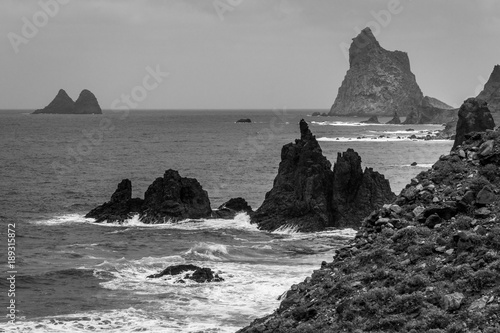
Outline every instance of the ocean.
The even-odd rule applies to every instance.
[[[277,173],[282,146],[300,137],[298,122],[302,117],[308,121],[326,156],[333,164],[338,153],[352,148],[361,155],[363,167],[371,167],[385,175],[396,194],[418,173],[429,168],[441,155],[450,152],[452,140],[413,140],[406,138],[413,134],[420,136],[442,128],[437,125],[368,125],[360,123],[361,118],[308,116],[315,110],[165,110],[105,111],[103,115],[30,115],[28,111],[0,111],[0,233],[3,240],[2,261],[0,332],[233,332],[277,308],[280,296],[292,285],[301,282],[325,261],[331,261],[336,249],[355,236],[355,230],[347,229],[305,234],[284,229],[271,233],[259,231],[243,213],[230,220],[188,220],[173,224],[144,225],[134,217],[122,224],[98,224],[83,216],[91,209],[108,200],[122,178],[132,180],[133,197],[142,197],[148,186],[167,169],[177,169],[182,177],[195,177],[208,192],[213,210],[232,197],[244,197],[255,210],[261,204]],[[146,276],[160,271],[168,265],[188,263],[211,268],[224,278],[223,282],[200,284],[193,282],[178,284],[175,278],[147,279]],[[235,123],[239,118],[251,118],[253,123]],[[15,304],[15,324],[8,308]]]

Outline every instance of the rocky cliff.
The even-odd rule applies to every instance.
[[[395,200],[365,217],[361,228],[354,239],[338,250],[332,262],[323,262],[311,276],[293,286],[285,293],[277,310],[241,329],[240,333],[268,332],[279,333],[373,332],[432,333],[461,332],[500,332],[500,162],[500,130],[473,133],[447,156],[443,156],[427,171],[422,172],[412,180]]]
[[[461,106],[458,113],[458,119],[456,129],[455,139],[453,147],[454,148],[461,144],[465,140],[467,135],[472,132],[484,131],[488,129],[492,130],[495,126],[495,123],[485,101],[477,98],[468,98]]]
[[[476,97],[485,101],[486,101],[491,112],[500,112],[500,65],[495,65],[493,71],[485,85],[483,91]]]
[[[329,115],[379,115],[392,116],[396,111],[401,116],[405,116],[420,105],[424,96],[421,91],[410,68],[409,56],[404,52],[398,51],[389,51],[382,48],[369,28],[365,28],[358,36],[354,38],[349,50],[349,61],[350,67],[343,81]]]
[[[321,148],[305,121],[301,120],[299,124],[300,128],[301,138],[282,147],[280,166],[271,190],[266,194],[264,202],[255,213],[251,215],[251,221],[258,224],[260,229],[269,230],[275,230],[281,227],[290,227],[300,231],[318,231],[330,227],[359,226],[361,222],[360,218],[385,202],[392,200],[394,195],[390,190],[389,182],[381,175],[371,169],[367,169],[363,172],[361,168],[361,157],[351,149],[339,156],[332,172],[331,164],[322,153]]]
[[[102,114],[102,111],[94,94],[87,90],[86,89],[81,92],[76,102],[71,99],[63,89],[60,89],[58,93],[51,103],[42,109],[35,110],[32,114]]]

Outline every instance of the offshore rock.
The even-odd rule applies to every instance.
[[[102,114],[102,111],[94,94],[88,90],[84,89],[80,94],[78,98],[75,103],[75,114]]]
[[[357,227],[361,226],[362,219],[376,208],[380,207],[385,203],[391,202],[395,197],[394,193],[391,191],[389,181],[381,174],[375,171],[371,168],[367,168],[363,171],[361,167],[361,158],[353,149],[349,149],[343,153],[338,153],[337,161],[334,166],[333,171],[333,194],[332,198],[333,204],[333,221],[335,227]]]
[[[458,109],[455,109],[448,105],[436,99],[426,96],[422,101],[422,105],[419,107],[412,110],[407,116],[403,124],[441,124],[450,122],[458,120]],[[436,105],[439,105],[443,107],[437,107]]]
[[[140,213],[142,209],[143,200],[138,198],[132,199],[132,185],[130,179],[124,179],[119,183],[117,188],[111,197],[111,200],[91,210],[85,217],[88,218],[95,218],[97,223],[106,221],[111,222],[122,222],[131,217],[135,213]]]
[[[361,121],[361,123],[372,124],[380,124],[380,123],[377,116],[375,115],[376,116],[371,116],[368,120],[364,121]]]
[[[488,107],[491,112],[500,112],[500,65],[495,65],[493,71],[483,89],[477,97],[478,99],[482,99],[488,103]]]
[[[400,116],[405,116],[421,105],[423,95],[410,68],[410,63],[407,53],[399,51],[389,51],[382,48],[369,28],[365,28],[358,36],[354,38],[349,50],[349,59],[350,67],[346,74],[329,115],[380,115],[391,116],[397,111]]]
[[[474,98],[468,98],[461,106],[458,113],[458,120],[456,130],[456,134],[453,149],[459,145],[465,140],[468,133],[475,132],[481,132],[495,127],[495,123],[486,102],[480,99]]]
[[[236,123],[252,123],[251,119],[247,118],[244,118],[237,120]]]
[[[283,146],[281,153],[281,161],[279,165],[278,174],[274,180],[273,187],[266,195],[263,203],[251,217],[251,221],[258,224],[260,229],[269,230],[275,230],[283,226],[292,226],[302,231],[315,231],[322,230],[332,225],[332,190],[333,174],[331,170],[331,164],[322,153],[321,148],[315,137],[311,132],[306,122],[302,119],[299,124],[301,137],[294,142]]]
[[[383,204],[392,200],[394,195],[390,190],[389,182],[379,173],[367,168],[364,172],[361,168],[361,159],[358,154],[351,149],[339,156],[332,172],[331,163],[323,156],[322,151],[315,137],[311,132],[306,122],[301,119],[300,124],[301,138],[292,143],[283,146],[278,173],[274,181],[272,190],[268,192],[262,205],[251,217],[251,221],[258,224],[260,229],[269,230],[275,230],[281,227],[291,227],[299,231],[318,231],[330,227],[360,227],[362,217]]]
[[[52,102],[47,106],[43,109],[39,109],[33,112],[33,114],[102,114],[102,111],[100,107],[94,94],[87,90],[86,89],[81,92],[79,97],[75,103],[62,88],[58,93]]]
[[[229,219],[233,218],[239,213],[244,212],[250,215],[253,211],[250,205],[246,201],[244,198],[239,197],[237,198],[233,198],[223,204],[215,211],[213,211],[212,217],[216,218],[220,218]]]
[[[189,279],[199,283],[212,282],[221,282],[225,280],[217,275],[209,268],[203,268],[195,265],[189,264],[181,264],[179,265],[170,266],[158,273],[147,276],[147,278],[159,278],[166,275],[178,275],[190,271],[195,271],[191,274],[187,274],[183,279]],[[176,281],[180,283],[186,282],[182,280]]]
[[[206,218],[210,217],[212,212],[207,192],[204,190],[196,179],[181,177],[177,171],[170,169],[165,172],[164,176],[156,179],[148,188],[143,199],[137,198],[131,199],[132,187],[130,180],[126,179],[119,184],[118,188],[112,196],[110,201],[99,206],[89,212],[86,217],[91,218],[95,218],[97,222],[122,222],[133,215],[138,214],[141,221],[145,223],[163,223],[169,221],[174,222],[190,218]]]
[[[71,114],[75,113],[74,108],[74,102],[63,89],[60,89],[58,93],[54,99],[45,108],[36,110],[32,114]]]
[[[401,121],[397,112],[394,112],[394,115],[392,119],[385,124],[401,124]]]

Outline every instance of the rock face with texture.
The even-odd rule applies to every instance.
[[[485,101],[486,101],[491,112],[500,112],[500,65],[495,65],[493,71],[484,87],[483,91],[476,97]]]
[[[394,115],[392,119],[385,124],[401,124],[401,121],[397,112],[394,112]]]
[[[332,171],[330,162],[323,156],[321,148],[305,121],[301,119],[300,124],[301,138],[292,143],[283,146],[278,173],[274,181],[273,188],[268,192],[262,205],[251,217],[252,223],[257,223],[260,229],[269,230],[275,230],[281,227],[290,227],[300,231],[314,231],[323,230],[328,227],[358,227],[361,222],[358,217],[369,212],[385,202],[390,202],[395,195],[390,191],[389,183],[382,175],[367,168],[364,173],[361,168],[361,159],[357,153],[350,149],[342,155],[339,154],[337,163]]]
[[[145,223],[164,223],[168,221],[174,222],[190,218],[205,218],[210,217],[212,212],[207,192],[204,190],[196,179],[181,177],[177,171],[170,169],[165,172],[163,177],[158,178],[150,185],[145,194],[143,199],[131,199],[132,187],[130,180],[126,179],[121,182],[109,202],[97,207],[88,213],[86,217],[91,218],[95,218],[97,222],[121,222],[128,218],[134,214],[139,214],[141,221]]]
[[[215,218],[219,218],[230,219],[235,217],[239,213],[244,212],[248,214],[254,213],[251,207],[244,198],[239,197],[237,198],[233,198],[223,204],[219,206],[217,210],[213,212],[212,216]]]
[[[485,101],[475,98],[468,98],[461,106],[458,113],[458,120],[456,130],[455,139],[453,147],[454,148],[461,144],[466,139],[466,135],[471,132],[479,132],[495,128],[495,123]]]
[[[400,116],[405,116],[420,105],[424,96],[421,91],[410,68],[409,56],[404,52],[398,51],[389,51],[382,48],[369,28],[365,28],[353,41],[349,50],[349,62],[350,66],[339,90],[335,101],[330,111],[329,115],[380,115],[391,116],[397,111]]]
[[[442,155],[432,168],[417,175],[405,188],[392,204],[388,204],[366,216],[356,236],[337,251],[331,262],[323,261],[311,275],[293,286],[281,297],[281,303],[275,311],[255,320],[247,327],[241,329],[238,333],[271,332],[275,333],[380,332],[389,333],[500,332],[500,326],[500,207],[498,199],[500,191],[500,129],[474,133],[448,155]]]
[[[39,109],[33,112],[33,114],[102,114],[102,111],[100,107],[94,94],[87,90],[86,89],[81,92],[79,97],[75,103],[62,88],[58,93],[54,99],[49,105],[42,109]]]
[[[102,111],[94,94],[88,90],[84,89],[80,94],[78,98],[75,103],[75,113],[80,114],[102,114]]]
[[[450,122],[458,120],[458,109],[441,109],[428,105],[424,105],[420,107],[413,110],[408,115],[403,123],[404,124],[441,124]]]

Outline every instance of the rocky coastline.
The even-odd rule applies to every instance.
[[[238,333],[271,332],[301,333],[314,332],[401,332],[413,333],[484,332],[492,333],[500,331],[500,207],[500,129],[493,130],[483,127],[480,132],[464,133],[468,126],[457,128],[457,141],[449,155],[441,156],[432,168],[417,175],[396,198],[366,216],[355,238],[349,244],[337,250],[332,262],[325,262],[309,277],[286,292],[278,309],[274,313],[256,320]],[[483,104],[476,100],[467,100],[462,109],[467,111],[459,113],[459,122],[468,122],[477,110],[466,105]]]

